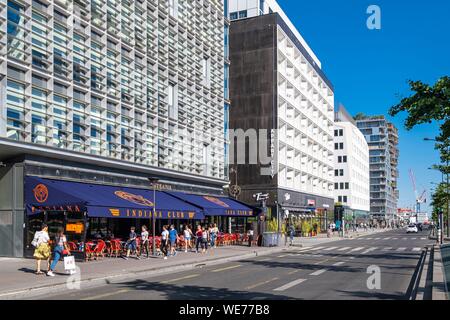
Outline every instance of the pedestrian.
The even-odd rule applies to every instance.
[[[201,246],[203,248],[202,242],[203,236],[203,231],[201,225],[199,225],[197,226],[196,235],[196,253],[199,253],[199,247]]]
[[[64,229],[62,228],[58,228],[57,233],[55,239],[55,246],[53,252],[54,257],[50,267],[50,269],[47,273],[47,276],[55,277],[54,271],[58,262],[63,254],[65,253],[70,256],[70,250],[67,243],[67,239],[65,235],[64,234]]]
[[[193,236],[192,231],[189,225],[186,225],[184,229],[184,233],[185,247],[185,251],[187,254],[188,246],[190,250],[192,247],[191,240]]]
[[[212,228],[210,230],[210,242],[211,248],[215,248],[216,246],[216,241],[219,229],[218,231],[218,229],[216,223],[212,224]]]
[[[167,260],[167,253],[168,255],[167,247],[168,249],[169,231],[167,230],[167,226],[163,226],[162,228],[161,239],[160,249],[165,260],[166,258]]]
[[[293,244],[294,239],[295,231],[294,227],[291,225],[289,225],[289,230],[288,228],[290,241],[290,246],[294,245]]]
[[[210,241],[209,236],[209,230],[204,227],[202,230],[202,254],[207,253],[208,247],[208,242]]]
[[[48,227],[46,224],[42,224],[41,230],[36,232],[34,236],[33,240],[31,244],[35,247],[34,255],[33,255],[36,260],[36,270],[35,274],[39,275],[44,274],[41,270],[41,261],[46,259],[47,263],[47,272],[49,269],[49,261],[51,254],[51,250],[48,242],[50,239],[48,233]]]
[[[177,235],[177,231],[174,227],[174,225],[172,225],[171,224],[169,233],[170,249],[170,254],[168,255],[176,256],[177,252],[176,250],[178,234]]]
[[[145,251],[148,259],[149,257],[149,233],[147,228],[144,224],[141,229],[141,243],[142,251],[146,250]]]
[[[253,228],[250,228],[248,231],[248,246],[251,247],[252,245],[254,234]]]
[[[137,253],[137,248],[136,243],[137,235],[135,231],[135,227],[133,226],[130,228],[130,232],[129,237],[126,244],[127,250],[126,258],[125,256],[124,259],[127,260],[132,252],[135,252],[136,254],[136,258],[139,259],[140,259],[139,255]]]

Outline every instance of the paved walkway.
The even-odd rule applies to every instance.
[[[95,281],[107,281],[142,275],[157,274],[161,273],[166,274],[174,271],[192,268],[204,264],[211,265],[259,255],[264,255],[285,250],[285,247],[275,248],[236,246],[229,246],[211,249],[205,254],[179,252],[176,256],[165,260],[160,257],[154,257],[138,260],[131,256],[128,261],[121,258],[105,258],[101,260],[76,263],[81,270],[75,277],[64,273],[63,261],[59,262],[56,268],[55,277],[49,277],[45,275],[35,275],[35,263],[34,259],[0,258],[0,299],[29,297],[31,291],[48,290],[53,287],[56,291],[58,285],[64,285],[69,281],[80,280],[82,286]],[[42,269],[46,268],[46,264],[42,263]]]

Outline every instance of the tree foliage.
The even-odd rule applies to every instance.
[[[448,216],[448,207],[447,200],[448,202],[447,193],[447,185],[446,183],[442,183],[437,186],[435,191],[432,196],[432,200],[431,205],[433,206],[433,210],[432,215],[434,221],[437,222],[438,213],[441,209],[442,210],[444,214],[444,221],[446,221]]]

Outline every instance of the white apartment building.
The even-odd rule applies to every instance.
[[[230,74],[231,96],[234,105],[230,114],[230,127],[237,129],[261,128],[277,130],[277,157],[276,162],[278,174],[274,182],[256,178],[258,168],[252,168],[256,171],[247,181],[241,177],[240,182],[249,193],[244,198],[251,202],[250,193],[259,190],[275,190],[276,198],[281,207],[290,212],[322,212],[333,207],[334,167],[333,156],[334,104],[334,88],[321,69],[321,64],[293,24],[275,1],[231,0],[229,9],[231,22],[230,45],[232,65]],[[251,85],[244,83],[249,77],[255,82]],[[257,105],[252,105],[251,101],[262,101]]]
[[[334,131],[334,174],[335,178],[334,187],[334,192],[335,202],[339,203],[351,213],[357,219],[363,216],[368,219],[370,210],[370,177],[369,148],[364,136],[357,127],[354,120],[341,105],[336,113]]]

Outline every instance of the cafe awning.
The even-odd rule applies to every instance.
[[[152,190],[85,183],[50,179],[27,176],[25,180],[25,198],[28,215],[47,210],[81,212],[87,212],[89,217],[124,218],[134,218],[151,219],[155,202]],[[160,219],[204,219],[202,209],[161,191],[156,191],[156,210],[155,218]]]
[[[220,197],[205,195],[198,195],[171,191],[173,192],[165,192],[179,199],[187,202],[195,206],[202,208],[206,216],[215,216],[250,217],[254,215],[254,209],[240,202],[230,198],[226,197]]]

